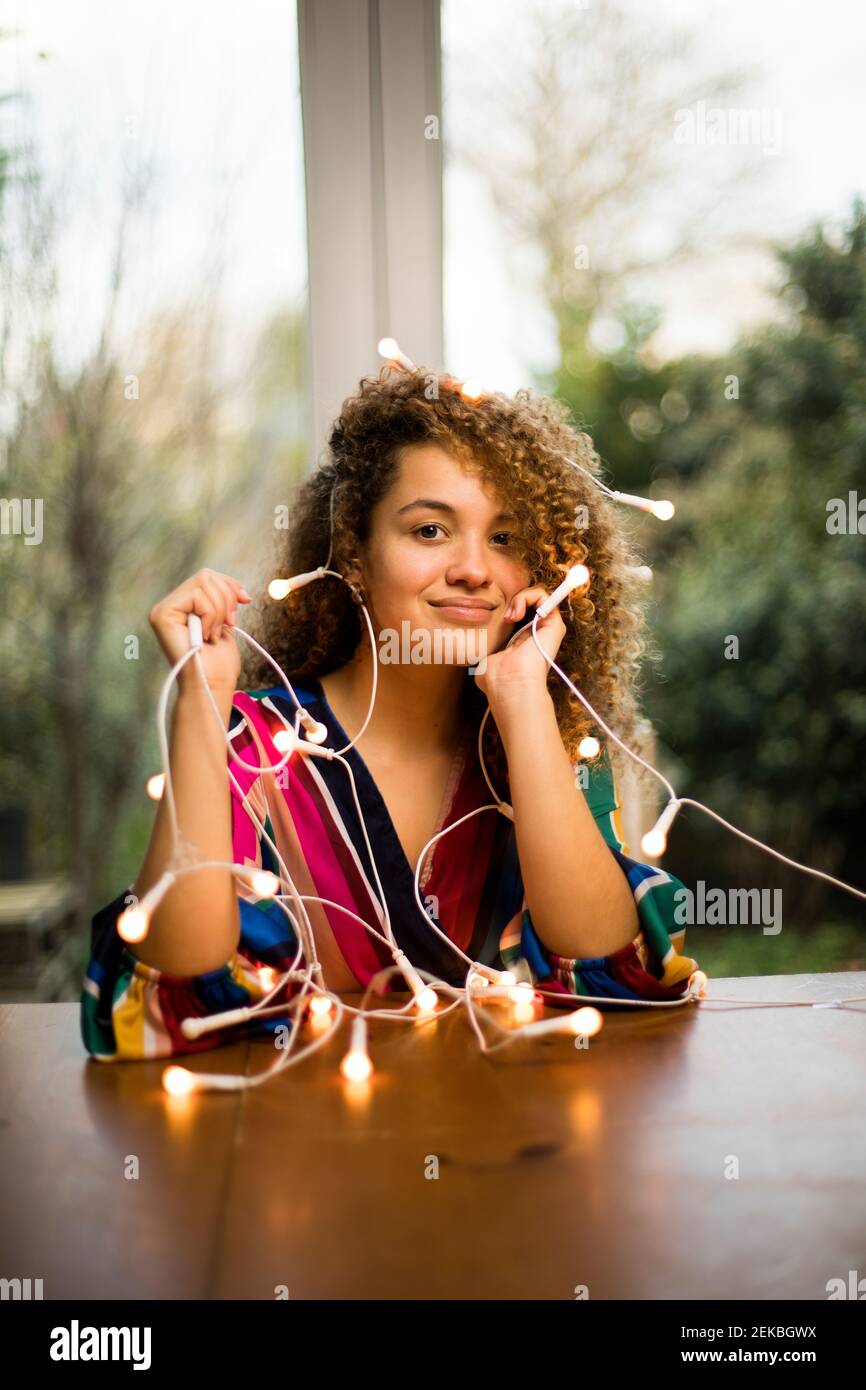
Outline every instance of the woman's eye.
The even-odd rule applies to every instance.
[[[422,532],[426,531],[442,529],[440,523],[427,523],[414,529],[413,534],[420,536]],[[505,544],[510,544],[510,532],[502,532],[494,533],[494,536],[505,537]],[[422,539],[435,539],[435,536],[423,536]]]

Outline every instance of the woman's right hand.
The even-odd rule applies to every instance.
[[[253,599],[239,582],[227,575],[208,569],[201,569],[152,607],[149,614],[150,626],[172,667],[189,648],[188,616],[194,612],[201,618],[203,642],[199,655],[209,687],[215,691],[234,693],[241,665],[239,646],[230,629],[236,624],[237,602],[248,603]],[[191,688],[202,683],[195,658],[190,658],[179,674],[180,688]]]

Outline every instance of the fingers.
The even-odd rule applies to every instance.
[[[529,608],[536,608],[549,597],[551,592],[540,586],[532,586],[516,591],[504,612],[504,616],[508,621],[516,623],[522,620]],[[557,619],[565,625],[558,604],[541,622],[541,626],[551,621],[555,623]]]
[[[549,596],[549,592],[539,586],[532,586],[516,591],[504,613],[507,619],[515,623],[521,621],[529,606],[536,607]]]
[[[238,618],[236,611],[238,607],[238,588],[233,581],[229,579],[227,574],[219,574],[210,569],[202,579],[202,587],[213,603],[213,618],[210,625],[210,632],[206,632],[206,637],[210,637],[211,641],[218,642],[229,627],[234,627]]]
[[[229,576],[220,574],[217,578],[224,584],[228,599],[228,623],[233,626],[237,624],[237,603],[248,603],[252,601],[252,596],[240,583]]]
[[[200,576],[198,588],[200,593],[204,594],[206,601],[206,612],[202,616],[202,625],[204,641],[218,641],[222,634],[222,625],[227,615],[227,604],[225,594],[215,578],[206,573]]]
[[[169,660],[173,663],[188,646],[188,641],[178,633],[180,628],[188,629],[188,619],[192,612],[202,620],[202,639],[206,642],[221,643],[223,636],[230,639],[231,629],[237,622],[236,612],[238,603],[250,603],[253,597],[241,584],[230,576],[207,569],[201,569],[154,605],[148,615],[151,628]]]
[[[253,598],[240,583],[228,574],[221,574],[216,570],[199,570],[149,610],[150,624],[156,629],[168,621],[174,625],[179,620],[184,621],[190,612],[200,614],[203,639],[220,638],[222,625],[234,627],[238,618],[238,603],[251,603]]]
[[[218,577],[226,582],[238,600],[245,603],[252,601],[253,597],[244,587],[241,583],[229,575],[219,574]]]
[[[237,624],[236,611],[237,603],[251,601],[242,597],[248,592],[236,581],[229,576],[205,568],[196,575],[197,584],[195,592],[204,599],[204,610],[201,614],[204,640],[220,641],[224,630]]]

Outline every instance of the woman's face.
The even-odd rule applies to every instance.
[[[370,538],[365,551],[362,581],[375,630],[402,631],[401,624],[408,621],[410,634],[424,629],[434,635],[437,629],[461,630],[469,664],[505,645],[515,626],[501,616],[516,591],[531,584],[531,577],[514,544],[520,521],[484,480],[465,471],[458,460],[435,444],[406,447],[395,482],[373,509]],[[488,605],[463,614],[441,604],[445,601],[473,600]]]

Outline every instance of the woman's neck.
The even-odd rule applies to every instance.
[[[423,752],[446,753],[455,751],[465,731],[466,719],[463,710],[463,694],[467,677],[465,668],[447,665],[420,665],[379,663],[376,702],[363,737],[369,747],[387,749],[398,755]],[[361,649],[347,664],[319,679],[338,720],[351,739],[355,737],[365,719],[372,691],[372,653]]]

